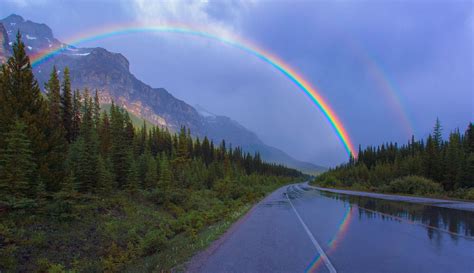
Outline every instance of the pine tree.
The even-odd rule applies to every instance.
[[[446,189],[453,190],[455,186],[455,183],[458,177],[460,169],[462,168],[463,154],[462,152],[461,139],[459,132],[460,131],[456,131],[450,134],[449,141],[447,145],[446,156],[446,169],[444,173],[444,177],[445,179],[443,183],[445,188]]]
[[[465,134],[465,150],[466,154],[473,153],[474,153],[474,125],[471,121],[469,124]]]
[[[101,112],[99,95],[98,94],[98,90],[95,90],[94,102],[93,103],[92,111],[94,123],[97,128],[99,124],[101,116],[100,115]]]
[[[73,166],[73,171],[75,179],[75,182],[79,191],[84,193],[88,193],[96,191],[99,175],[99,142],[96,130],[95,131],[92,116],[92,101],[86,89],[84,96],[83,111],[83,120],[80,127],[80,132],[79,136],[71,148],[71,156],[75,157],[71,163]]]
[[[439,153],[440,150],[442,145],[442,127],[439,118],[437,118],[435,124],[433,132],[433,138],[434,144]]]
[[[139,186],[138,167],[138,166],[131,153],[131,151],[128,155],[128,157],[129,167],[127,171],[127,178],[126,176],[127,181],[126,188],[129,192],[133,193],[137,191]]]
[[[74,112],[72,98],[72,94],[70,78],[70,72],[67,66],[64,71],[64,77],[62,86],[61,105],[62,120],[63,126],[65,130],[65,137],[68,143],[71,143],[73,139],[73,118]]]
[[[113,183],[114,179],[113,180],[113,175],[110,170],[111,170],[111,164],[101,156],[99,156],[98,161],[98,180],[97,191],[102,194],[106,194],[111,192],[112,191],[114,187]]]
[[[58,71],[54,65],[51,72],[49,81],[45,85],[46,90],[49,104],[49,108],[50,124],[54,124],[56,127],[62,124],[61,119],[61,105],[60,86],[60,82],[58,76]]]
[[[6,134],[4,134],[5,147],[0,151],[0,190],[2,199],[10,197],[19,198],[24,198],[29,195],[29,191],[33,183],[33,171],[35,168],[34,160],[32,156],[31,143],[26,134],[26,128],[25,124],[17,120],[13,125],[10,131]]]
[[[160,170],[159,185],[162,190],[166,193],[168,193],[172,185],[172,175],[167,157],[164,153],[162,157],[160,164]]]
[[[156,160],[148,153],[146,162],[146,171],[144,179],[144,184],[146,189],[150,189],[155,188],[158,182],[158,172]]]
[[[0,110],[0,131],[4,133],[8,131],[14,120],[22,122],[25,126],[25,133],[31,142],[31,146],[33,159],[36,163],[36,167],[33,171],[33,176],[43,179],[47,179],[51,177],[50,170],[48,164],[48,153],[50,146],[48,143],[47,134],[49,118],[48,116],[47,105],[44,101],[37,82],[34,77],[29,58],[26,54],[25,50],[25,46],[21,40],[21,34],[18,32],[16,40],[13,46],[13,54],[2,68],[2,87],[2,106]],[[4,145],[2,138],[0,145]]]
[[[110,158],[112,163],[114,176],[118,187],[123,189],[127,184],[127,173],[130,168],[130,158],[129,153],[132,153],[131,149],[131,145],[128,139],[129,135],[127,133],[125,129],[125,118],[123,112],[119,107],[116,107],[113,102],[110,111],[110,130],[112,138],[111,145],[111,149]]]
[[[82,118],[82,108],[81,95],[78,89],[74,91],[73,100],[72,116],[71,133],[71,141],[75,141],[79,136]]]
[[[110,139],[112,138],[110,130],[110,121],[107,112],[103,112],[103,113],[100,124],[99,125],[98,131],[100,143],[100,152],[102,157],[108,157],[108,156],[110,152],[112,140]]]
[[[47,163],[48,171],[47,176],[43,175],[43,179],[45,179],[46,185],[46,189],[50,191],[58,191],[65,176],[64,167],[66,144],[65,131],[62,125],[60,83],[56,67],[53,67],[49,80],[45,86],[46,87],[48,100],[49,121],[46,132],[47,144],[48,142]]]

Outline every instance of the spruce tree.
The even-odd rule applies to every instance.
[[[72,141],[76,140],[79,136],[82,118],[82,108],[81,95],[78,89],[74,91],[73,100],[72,120],[71,129],[71,141]]]
[[[98,161],[98,179],[97,192],[101,193],[102,194],[109,194],[113,189],[113,181],[114,181],[112,172],[111,171],[111,164],[101,156],[99,156]]]
[[[128,166],[127,175],[126,179],[127,179],[126,189],[130,192],[133,193],[137,191],[139,187],[138,166],[131,153],[129,153],[127,159],[129,163]]]
[[[101,112],[99,94],[98,96],[98,91],[96,88],[95,92],[92,111],[93,115],[93,119],[96,127],[99,125],[101,116],[100,115]]]
[[[47,92],[48,101],[49,109],[50,124],[54,124],[56,127],[62,124],[61,115],[61,105],[60,86],[60,82],[58,76],[58,71],[54,65],[51,72],[49,81],[45,84],[45,88]]]
[[[163,154],[162,157],[160,164],[160,168],[159,185],[162,190],[166,193],[168,194],[172,184],[172,173],[170,169],[169,162],[167,157],[166,154]]]
[[[100,152],[102,157],[104,158],[108,157],[111,147],[112,140],[110,139],[112,138],[110,130],[110,122],[108,114],[104,111],[100,122],[99,125],[98,132],[100,143]]]
[[[60,83],[56,67],[53,67],[49,80],[45,85],[47,92],[48,101],[49,121],[46,132],[46,136],[49,149],[47,153],[47,159],[48,173],[46,177],[44,177],[46,184],[46,188],[50,191],[58,191],[65,174],[64,169],[64,165],[66,145],[65,132],[62,122],[61,107]]]
[[[463,155],[460,136],[459,131],[454,131],[456,132],[451,133],[449,139],[446,150],[446,158],[445,162],[446,166],[444,174],[444,181],[443,183],[445,188],[450,190],[454,189],[459,173],[462,167]]]
[[[146,189],[151,189],[155,188],[158,182],[158,172],[157,163],[155,159],[148,153],[146,162],[147,166],[146,167],[146,171],[144,179],[144,184]]]
[[[19,31],[13,46],[13,54],[3,67],[2,72],[1,90],[2,96],[2,106],[0,110],[0,130],[4,133],[8,131],[14,120],[22,122],[25,126],[25,133],[31,142],[31,146],[33,159],[36,163],[36,167],[33,171],[33,176],[43,179],[52,178],[49,167],[48,151],[51,149],[47,137],[48,124],[49,120],[47,106],[43,99],[37,82],[34,77],[29,58],[26,54],[25,50],[25,46],[21,39]],[[3,147],[2,139],[0,143]],[[47,183],[51,181],[44,181]]]
[[[62,123],[65,130],[65,137],[68,143],[71,143],[73,139],[73,118],[74,112],[72,98],[72,94],[70,78],[70,72],[67,66],[64,71],[64,77],[62,85],[61,104]]]
[[[33,170],[36,168],[32,154],[31,143],[26,134],[26,125],[22,122],[17,120],[12,126],[9,132],[3,135],[5,145],[0,154],[0,191],[2,199],[12,197],[16,199],[29,197],[28,196],[33,184]]]

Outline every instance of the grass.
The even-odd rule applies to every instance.
[[[66,201],[50,195],[48,205],[32,213],[17,211],[0,215],[0,272],[163,272],[174,271],[181,272],[185,270],[185,263],[197,252],[204,249],[223,234],[230,226],[250,209],[256,202],[275,189],[293,181],[283,180],[270,183],[271,179],[266,179],[267,182],[254,186],[251,197],[246,194],[236,199],[223,199],[218,192],[211,190],[181,190],[186,199],[179,204],[156,204],[151,193],[139,191],[133,194],[125,192],[117,192],[101,197],[93,195],[82,195],[77,193]]]

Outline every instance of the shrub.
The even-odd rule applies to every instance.
[[[465,198],[465,199],[472,200],[474,200],[474,188],[470,188],[466,191]]]
[[[342,185],[343,184],[339,179],[332,175],[328,174],[324,174],[316,178],[316,184],[317,184],[323,187],[337,187]]]
[[[417,176],[405,176],[407,177],[398,178],[390,182],[390,184],[386,187],[384,187],[384,190],[393,193],[413,194],[417,194],[421,195],[438,193],[442,192],[442,188],[440,184],[426,178]]]
[[[147,256],[152,254],[156,252],[165,247],[167,240],[165,233],[160,230],[156,229],[147,233],[141,242],[141,252],[142,256]]]

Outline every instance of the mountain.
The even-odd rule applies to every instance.
[[[257,135],[230,118],[213,114],[206,111],[202,107],[195,108],[183,101],[176,98],[163,88],[154,88],[137,79],[129,70],[129,61],[121,53],[114,53],[100,47],[92,48],[79,48],[62,43],[53,36],[53,31],[46,25],[23,19],[20,15],[10,15],[0,21],[4,28],[0,28],[3,44],[16,39],[15,36],[19,29],[28,52],[32,54],[45,51],[52,47],[60,46],[64,49],[53,58],[34,67],[34,73],[42,87],[49,78],[49,74],[54,64],[61,73],[67,65],[70,69],[73,88],[81,89],[88,88],[99,91],[100,100],[102,104],[109,104],[113,101],[135,115],[149,121],[154,124],[167,127],[176,132],[182,126],[186,126],[196,135],[201,137],[206,135],[218,143],[223,139],[235,146],[240,146],[247,152],[260,152],[263,159],[272,162],[279,163],[302,170],[309,173],[321,172],[324,168],[313,164],[299,161],[291,157],[282,151],[263,143]],[[3,52],[9,52],[9,48],[5,48]]]

